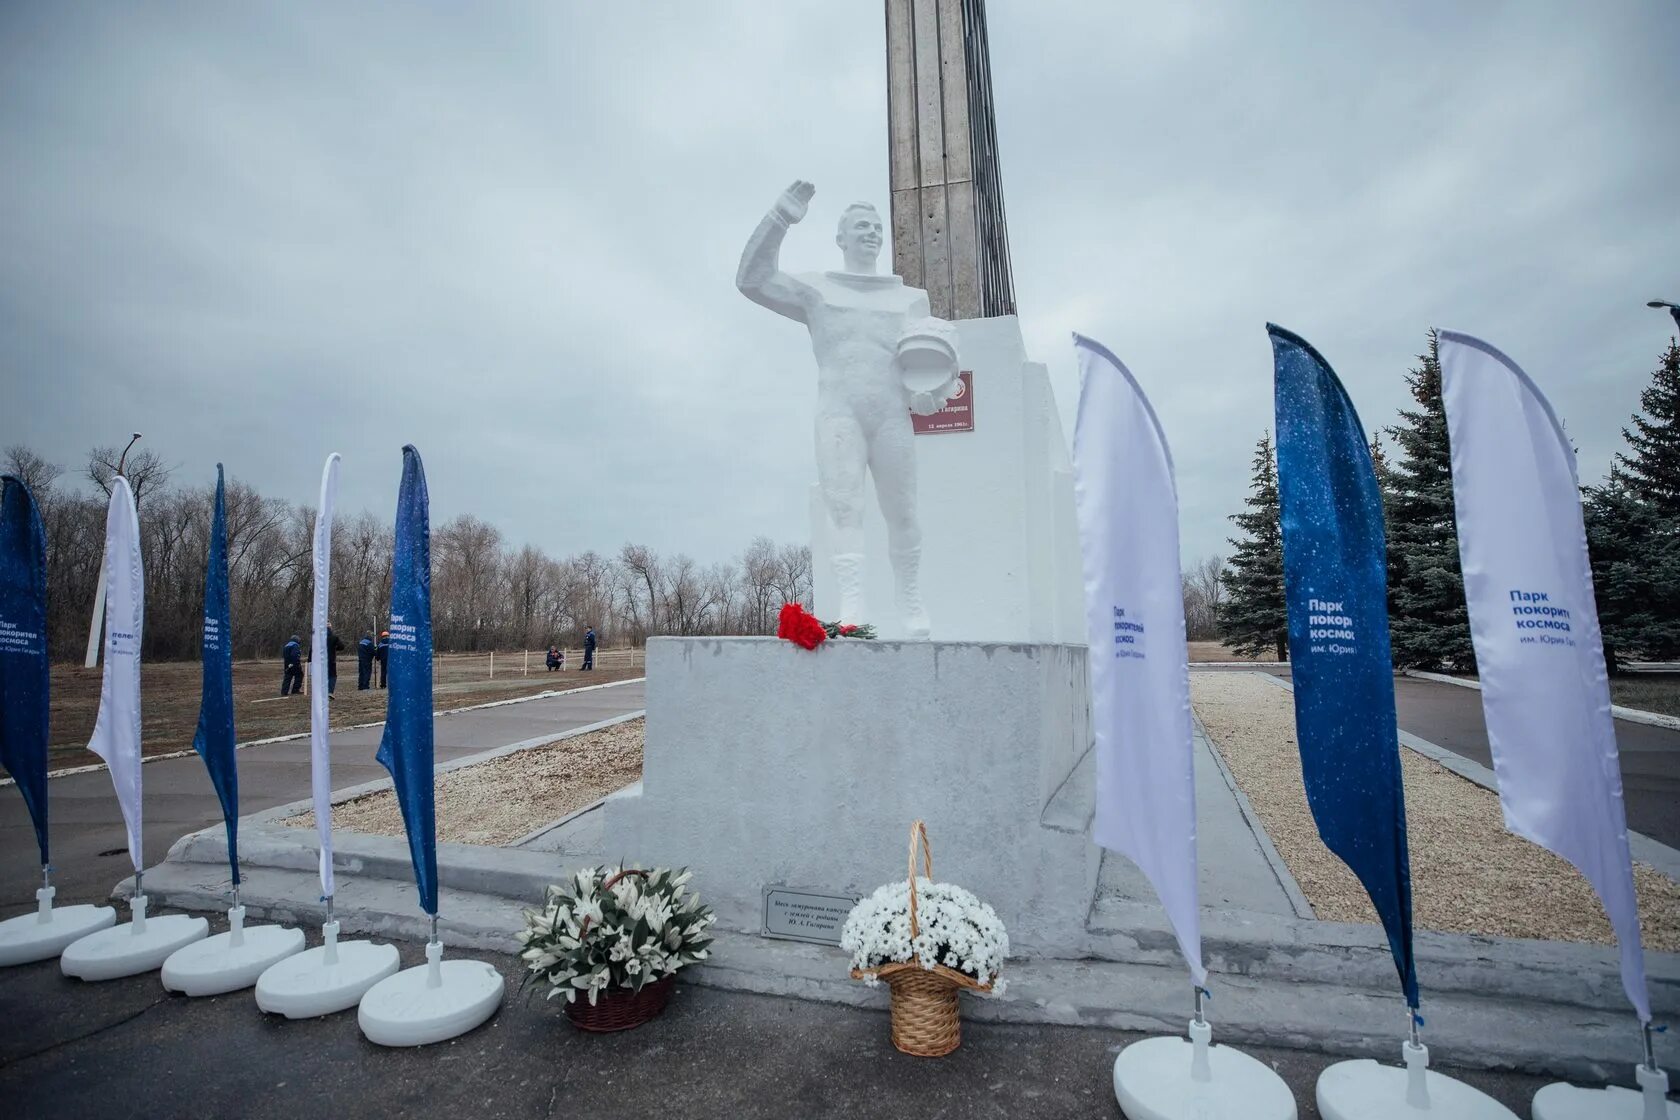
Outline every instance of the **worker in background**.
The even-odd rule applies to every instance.
[[[357,650],[358,664],[358,691],[370,689],[372,670],[375,654],[375,644],[371,632],[364,632],[358,644]]]
[[[292,695],[301,692],[303,684],[302,653],[301,643],[298,635],[293,634],[282,650],[283,663],[282,696]]]
[[[592,671],[594,655],[597,644],[597,638],[595,629],[591,626],[586,629],[583,644],[584,653],[580,671]]]
[[[388,631],[382,631],[375,645],[374,654],[378,669],[378,689],[385,689],[387,685],[387,666],[390,642]]]
[[[323,652],[325,656],[327,666],[328,694],[330,699],[336,690],[337,667],[337,655],[344,645],[329,624],[325,631],[325,648]],[[313,661],[314,655],[317,651],[312,648],[310,652],[310,660]]]
[[[560,651],[556,645],[551,645],[547,651],[545,662],[547,671],[552,672],[559,669],[561,658]]]

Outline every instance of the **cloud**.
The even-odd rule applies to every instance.
[[[814,372],[804,332],[749,305],[731,287],[739,246],[778,191],[795,177],[819,184],[811,219],[787,243],[790,269],[828,267],[833,248],[821,231],[851,199],[886,201],[882,19],[877,5],[722,3],[703,5],[61,5],[0,7],[0,379],[0,444],[24,441],[61,463],[136,429],[189,480],[207,481],[217,460],[266,492],[310,502],[325,453],[345,453],[343,505],[391,512],[404,441],[425,453],[437,520],[468,511],[557,554],[636,540],[708,560],[730,555],[755,534],[804,538]],[[1666,334],[1646,298],[1680,298],[1680,151],[1667,139],[1680,82],[1671,60],[1680,13],[1657,0],[1596,10],[1560,3],[1516,7],[992,2],[988,7],[1004,179],[1023,328],[1034,356],[1048,362],[1067,419],[1075,390],[1069,329],[1101,339],[1129,362],[1154,398],[1179,462],[1186,556],[1221,550],[1271,404],[1266,320],[1303,332],[1336,364],[1371,428],[1405,401],[1402,374],[1432,325],[1483,333],[1525,364],[1567,419],[1588,479],[1602,473]]]

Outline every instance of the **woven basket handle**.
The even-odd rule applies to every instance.
[[[919,838],[924,876],[932,880],[931,850],[924,822],[916,819],[912,824],[909,835],[908,884],[909,920],[912,939],[919,937],[917,888],[917,855]]]

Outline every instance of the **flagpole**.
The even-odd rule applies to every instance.
[[[200,714],[192,745],[203,761],[223,812],[231,885],[228,930],[178,949],[163,962],[161,977],[164,988],[193,997],[218,995],[251,987],[271,965],[304,949],[303,930],[276,924],[246,924],[246,910],[242,904],[238,849],[238,760],[232,677],[233,636],[227,540],[224,466],[218,462],[209,543],[205,565],[201,644],[202,680]]]
[[[506,983],[498,970],[482,961],[444,959],[440,936],[436,855],[432,621],[430,583],[429,501],[424,470],[418,450],[411,445],[403,447],[403,467],[397,505],[390,621],[391,635],[387,715],[377,759],[390,773],[402,815],[422,911],[430,921],[425,963],[393,974],[369,989],[358,1007],[358,1025],[368,1041],[385,1046],[417,1046],[457,1037],[488,1019],[499,1008]]]
[[[1076,334],[1073,340],[1082,379],[1072,457],[1081,554],[1096,775],[1096,801],[1092,837],[1101,847],[1119,852],[1139,867],[1159,897],[1191,975],[1193,1015],[1185,1037],[1158,1036],[1130,1044],[1114,1059],[1113,1093],[1125,1114],[1173,1120],[1212,1115],[1244,1116],[1245,1120],[1295,1120],[1295,1098],[1275,1070],[1230,1046],[1211,1048],[1212,1028],[1205,1015],[1207,971],[1202,959],[1196,842],[1195,752],[1181,583],[1177,497],[1170,448],[1149,401],[1125,365],[1101,344]]]
[[[1329,363],[1305,338],[1268,323],[1273,352],[1278,483],[1298,751],[1313,819],[1326,846],[1353,872],[1375,908],[1389,945],[1407,1007],[1408,1024],[1401,1048],[1405,1071],[1367,1059],[1338,1062],[1322,1072],[1316,1084],[1316,1102],[1325,1120],[1350,1120],[1423,1109],[1439,1120],[1515,1120],[1515,1115],[1488,1095],[1429,1068],[1429,1049],[1423,1045],[1412,931],[1412,901],[1387,602],[1386,539],[1382,499],[1366,433],[1351,399]]]
[[[98,667],[101,631],[104,619],[107,591],[107,570],[102,554],[84,663],[85,668]],[[135,432],[119,457],[116,473],[119,478],[123,476],[127,453],[142,436],[139,432]]]
[[[106,630],[99,712],[87,748],[104,759],[123,815],[134,882],[130,921],[91,933],[66,947],[59,963],[64,974],[86,980],[107,980],[155,970],[176,950],[208,935],[206,919],[179,914],[148,917],[144,885],[142,774],[141,652],[144,617],[144,572],[135,499],[126,477],[120,471],[112,480],[106,519],[105,566],[110,574],[107,588],[110,623]]]
[[[1619,949],[1622,987],[1641,1023],[1641,1060],[1633,1071],[1642,1093],[1554,1084],[1538,1090],[1531,1108],[1536,1119],[1654,1120],[1680,1116],[1680,1107],[1664,1105],[1668,1078],[1655,1063],[1649,995],[1619,769],[1619,755],[1573,448],[1542,390],[1509,357],[1481,339],[1445,330],[1439,338],[1443,402],[1452,454],[1452,483],[1465,598],[1480,679],[1482,706],[1504,820],[1512,832],[1564,858],[1584,875],[1603,905]]]
[[[54,906],[48,812],[49,790],[48,772],[51,675],[47,642],[47,597],[46,536],[35,499],[23,479],[8,475],[0,479],[0,624],[9,640],[0,653],[0,764],[12,777],[33,824],[42,874],[35,910],[0,922],[0,967],[51,959],[80,937],[115,924],[115,909],[85,905]]]
[[[313,660],[305,681],[322,674],[310,696],[311,784],[319,850],[317,862],[324,913],[321,945],[282,959],[263,972],[256,982],[256,1001],[261,1010],[295,1019],[321,1016],[353,1008],[373,986],[398,971],[401,962],[396,946],[363,940],[339,941],[340,925],[335,916],[336,883],[333,862],[330,714],[326,685],[325,636],[330,604],[331,546],[341,455],[329,453],[322,470],[312,548],[312,602],[311,635],[313,650],[323,653],[323,660]]]

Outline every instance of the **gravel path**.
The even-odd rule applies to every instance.
[[[1582,876],[1562,859],[1506,831],[1495,794],[1402,747],[1402,762],[1416,927],[1451,932],[1611,944],[1614,939],[1600,903]],[[1246,673],[1192,673],[1191,703],[1320,920],[1376,923],[1375,912],[1353,874],[1320,842],[1306,799],[1296,741],[1292,695],[1276,685]],[[1680,951],[1680,886],[1647,864],[1634,865],[1645,948],[1669,952]]]
[[[439,841],[502,846],[641,778],[645,719],[635,719],[584,735],[572,737],[436,776],[436,816]],[[376,835],[402,836],[403,826],[394,792],[383,791],[334,806],[334,828]],[[315,828],[313,811],[283,820],[287,826]]]

